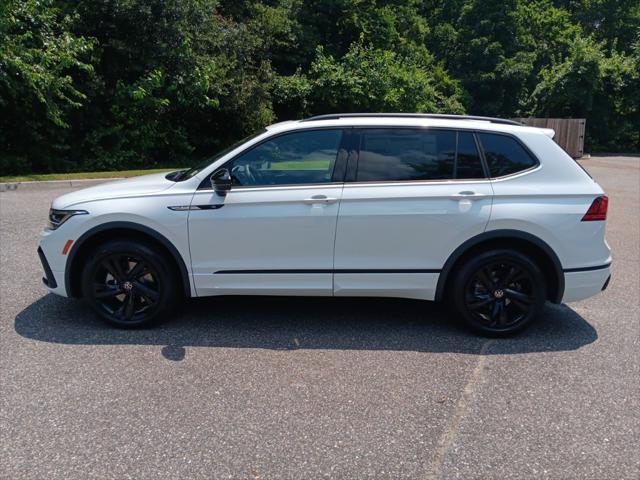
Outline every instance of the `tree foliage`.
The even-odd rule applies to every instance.
[[[632,0],[208,0],[3,0],[0,6],[0,174],[188,164],[273,121],[337,111],[416,111],[513,116],[586,116],[588,149],[640,151],[640,1]]]
[[[69,127],[69,115],[72,110],[81,108],[87,99],[84,86],[93,81],[93,68],[91,54],[95,42],[91,39],[80,37],[72,33],[77,16],[68,15],[48,2],[33,0],[8,0],[0,5],[0,137],[2,148],[0,152],[0,171],[10,171],[47,168],[46,157],[53,152],[60,154],[68,149],[66,131]]]

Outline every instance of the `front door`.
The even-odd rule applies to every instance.
[[[234,185],[225,197],[220,196],[209,188],[197,191],[193,198],[189,218],[189,234],[194,282],[198,295],[249,294],[267,294],[332,295],[333,252],[337,217],[343,185],[341,175],[335,167],[346,160],[346,153],[342,146],[344,132],[340,129],[314,129],[287,133],[270,138],[235,157],[224,165],[231,173]]]
[[[342,197],[336,237],[334,291],[335,296],[378,295],[433,299],[440,270],[453,250],[466,239],[483,232],[489,219],[493,193],[478,151],[473,132],[427,129],[372,128],[359,130],[360,151],[355,165],[350,165]]]

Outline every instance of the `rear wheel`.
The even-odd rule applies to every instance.
[[[176,275],[169,261],[162,255],[151,248],[136,241],[111,241],[98,246],[89,259],[83,271],[82,278],[83,296],[97,313],[105,320],[113,325],[124,328],[138,327],[149,325],[161,317],[169,314],[177,302],[179,287],[176,281]]]
[[[525,328],[543,312],[546,295],[546,289],[544,276],[537,265],[529,258],[517,251],[505,249],[484,252],[470,259],[458,269],[452,283],[452,306],[457,314],[474,330],[485,335],[494,336],[510,335]]]

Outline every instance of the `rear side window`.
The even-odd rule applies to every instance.
[[[471,133],[442,130],[412,129],[362,129],[361,135],[360,151],[356,181],[392,181],[435,180],[459,178],[483,178],[484,174],[480,158]]]
[[[460,179],[472,179],[485,178],[485,176],[481,161],[472,132],[458,132],[457,155],[455,174],[455,178]]]
[[[530,155],[518,141],[509,136],[486,133],[479,133],[478,136],[482,145],[490,173],[491,177],[499,177],[516,173],[530,168],[538,164],[537,160]]]

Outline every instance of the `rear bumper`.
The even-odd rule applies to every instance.
[[[611,276],[610,269],[610,265],[605,265],[599,268],[579,271],[565,271],[564,275],[565,281],[565,287],[562,302],[572,302],[588,298],[597,294],[607,288]]]

